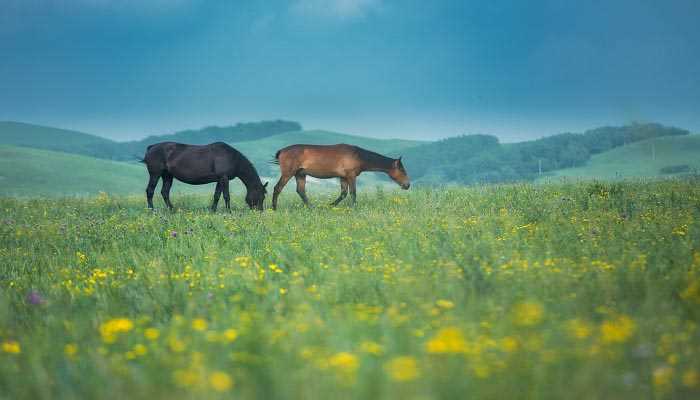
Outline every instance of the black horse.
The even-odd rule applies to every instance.
[[[216,210],[221,193],[224,197],[226,208],[230,210],[229,180],[239,177],[247,189],[245,200],[250,208],[262,210],[265,196],[267,183],[263,185],[256,170],[250,161],[241,153],[232,147],[222,142],[218,142],[206,145],[190,145],[172,142],[162,142],[148,146],[146,153],[142,162],[146,164],[150,177],[146,191],[148,207],[153,208],[152,198],[159,178],[163,178],[161,194],[167,206],[172,210],[173,206],[170,201],[169,194],[174,178],[185,183],[197,185],[217,182],[211,210]]]

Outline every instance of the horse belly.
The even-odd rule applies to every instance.
[[[205,184],[218,181],[218,176],[213,172],[209,166],[204,163],[191,162],[187,163],[179,163],[175,165],[168,165],[168,172],[181,182],[196,185]]]

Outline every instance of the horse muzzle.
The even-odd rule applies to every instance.
[[[410,183],[405,183],[400,185],[403,190],[408,190],[410,187],[411,186]]]

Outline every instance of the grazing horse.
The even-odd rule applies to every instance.
[[[385,172],[403,189],[409,189],[410,181],[401,161],[401,157],[394,159],[351,145],[344,144],[328,145],[314,145],[299,144],[286,147],[278,151],[273,162],[279,164],[281,172],[281,176],[274,188],[272,206],[276,210],[278,196],[292,175],[296,178],[297,192],[304,203],[308,206],[308,199],[305,193],[306,175],[322,179],[340,177],[341,191],[340,196],[330,205],[338,205],[346,196],[349,188],[353,206],[356,202],[356,179],[363,171],[376,171]]]
[[[146,192],[147,196],[148,208],[153,209],[152,197],[159,178],[163,178],[161,194],[167,206],[172,210],[173,206],[170,201],[169,194],[174,178],[185,183],[197,185],[217,182],[211,210],[215,212],[221,194],[223,193],[226,207],[230,211],[229,180],[239,177],[247,189],[245,200],[250,208],[262,210],[265,196],[267,183],[263,185],[256,170],[250,161],[237,150],[223,142],[218,142],[206,145],[190,145],[172,142],[162,142],[148,146],[146,153],[142,162],[146,164],[150,177]]]

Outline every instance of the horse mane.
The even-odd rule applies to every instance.
[[[389,169],[394,161],[394,159],[362,148],[357,146],[353,146],[355,149],[356,153],[360,159],[369,165],[376,167],[384,168]]]
[[[226,144],[227,147],[231,149],[236,153],[239,158],[239,177],[244,184],[245,184],[247,188],[250,184],[254,185],[259,188],[262,188],[263,186],[261,179],[256,169],[252,163],[247,157],[237,150],[229,145]]]

